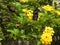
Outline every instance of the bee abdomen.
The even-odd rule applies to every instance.
[[[38,9],[35,9],[33,12],[33,20],[37,20],[38,16]]]

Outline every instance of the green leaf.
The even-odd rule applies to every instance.
[[[36,34],[32,34],[33,37],[36,38],[37,38],[37,35]]]
[[[41,41],[37,41],[37,45],[42,45]]]
[[[13,35],[13,39],[16,40],[18,38],[14,36]]]
[[[26,35],[21,35],[20,37],[23,39],[27,38],[26,37]]]
[[[0,38],[0,41],[4,39]]]
[[[24,34],[25,32],[25,30],[21,30],[21,34]]]

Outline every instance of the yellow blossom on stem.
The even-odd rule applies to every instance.
[[[53,28],[49,27],[45,27],[45,29],[42,35],[41,34],[41,39],[40,39],[42,43],[42,44],[46,45],[50,45],[52,41],[52,37],[54,34]]]
[[[29,9],[25,8],[21,10],[25,13],[24,16],[28,16],[29,19],[32,23],[33,19],[33,11],[31,10],[27,10]],[[40,17],[44,14],[41,13],[38,13],[38,16],[37,21],[39,21]]]
[[[30,21],[32,22],[33,18],[33,12],[30,10],[28,10],[27,15]]]
[[[53,28],[49,27],[45,27],[45,29],[43,33],[50,33],[52,36],[54,33]]]
[[[31,10],[27,10],[29,9],[25,8],[21,10],[25,13],[25,16],[28,16],[29,19],[32,23],[33,18],[32,20],[33,16],[33,11]]]
[[[46,33],[42,34],[41,38],[41,42],[44,44],[50,44],[52,41],[52,35],[51,37],[50,33]]]
[[[29,9],[25,8],[21,10],[24,12],[27,12],[28,10]]]
[[[27,16],[32,17],[33,15],[33,13],[29,12],[27,12]]]
[[[60,15],[60,11],[56,11],[54,12],[58,15]]]
[[[21,3],[25,3],[29,1],[27,0],[19,0]]]
[[[53,7],[49,5],[45,5],[47,6],[43,6],[42,8],[47,11],[51,11],[54,10],[54,7]]]

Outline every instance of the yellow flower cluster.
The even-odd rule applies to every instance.
[[[25,3],[29,1],[27,0],[19,0],[21,3]]]
[[[30,21],[32,22],[33,20],[33,11],[29,10],[27,13],[27,15]]]
[[[23,12],[27,13],[26,14],[27,17],[28,15],[29,20],[32,21],[33,21],[32,17],[33,19],[33,11],[32,10],[28,10],[26,7],[24,10],[23,8]]]
[[[54,33],[53,28],[49,27],[45,27],[45,29],[43,33],[50,33],[50,35],[53,35]]]
[[[60,15],[60,11],[56,11],[54,12],[58,15]]]
[[[33,19],[33,11],[32,10],[28,10],[26,7],[24,10],[23,8],[23,13],[24,11],[26,13],[26,17],[27,15],[29,19],[32,23]],[[39,12],[38,15],[37,21],[39,21],[40,18],[43,14]]]
[[[47,6],[43,6],[42,8],[47,11],[51,11],[54,10],[54,7],[53,7],[49,5],[45,5]]]
[[[54,33],[53,28],[49,27],[45,27],[45,29],[42,35],[41,36],[41,40],[42,44],[46,45],[50,45],[52,41],[52,37]]]

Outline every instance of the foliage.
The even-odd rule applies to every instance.
[[[1,36],[0,40],[4,40],[6,37],[9,37],[14,40],[19,39],[27,40],[31,40],[36,39],[38,44],[36,45],[40,45],[41,44],[40,37],[44,30],[44,29],[46,26],[51,27],[54,29],[55,33],[55,35],[60,35],[60,30],[59,32],[60,28],[60,11],[56,9],[52,6],[50,5],[52,5],[51,2],[53,1],[47,0],[41,0],[43,1],[39,0],[17,0],[19,1],[15,0],[8,0],[10,1],[6,0],[2,1],[4,0],[0,0],[0,17],[1,21],[0,19],[0,24],[1,30],[0,28],[1,31],[0,32],[3,32],[0,34]],[[36,18],[38,20],[33,19],[33,15],[35,19]],[[35,11],[38,13],[33,12]],[[39,42],[40,40],[40,44]],[[35,16],[36,15],[38,16]]]

